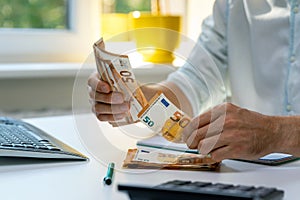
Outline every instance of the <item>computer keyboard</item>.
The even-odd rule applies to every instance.
[[[154,187],[139,186],[125,185],[118,185],[118,190],[122,191],[126,191],[132,200],[198,200],[202,199],[207,200],[269,200],[278,200],[282,199],[284,195],[284,191],[275,188],[263,187],[258,187],[242,185],[236,185],[219,183],[205,182],[196,182],[176,180],[163,183]]]
[[[68,159],[88,160],[86,159],[88,158],[74,149],[55,138],[51,136],[45,132],[30,124],[23,121],[10,118],[0,117],[0,156],[11,157],[20,157],[43,158]]]

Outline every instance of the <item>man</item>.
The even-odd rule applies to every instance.
[[[159,89],[175,104],[191,116],[195,116],[184,132],[184,140],[190,148],[198,148],[202,154],[210,153],[213,159],[218,161],[228,158],[256,159],[264,155],[274,152],[288,153],[300,157],[300,38],[300,17],[299,8],[300,0],[216,0],[212,16],[204,21],[201,35],[185,65],[169,76],[167,80],[160,84],[149,86],[142,86],[143,91],[149,100]],[[128,103],[124,102],[121,93],[112,93],[107,83],[100,81],[98,75],[94,74],[89,78],[90,94],[94,106],[94,110],[99,120],[104,121],[112,121],[123,118],[125,113],[129,108]],[[225,91],[221,84],[213,87],[214,80],[219,80],[219,76],[228,84],[227,88],[231,91],[231,103],[219,103],[225,100]],[[218,103],[213,109],[203,112],[208,106],[207,102]],[[210,63],[210,56],[216,65],[217,70],[213,69]],[[202,47],[208,52],[204,54]],[[206,145],[212,148],[202,148]],[[211,85],[214,90],[209,90]]]

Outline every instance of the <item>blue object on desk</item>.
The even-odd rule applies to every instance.
[[[114,163],[110,163],[108,166],[107,173],[103,180],[106,185],[111,185],[113,176],[114,169],[115,165]]]

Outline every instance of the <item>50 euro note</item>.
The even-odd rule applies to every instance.
[[[143,123],[149,128],[155,132],[160,133],[163,137],[169,141],[177,143],[183,142],[182,133],[185,127],[189,124],[191,120],[189,116],[188,116],[182,111],[173,104],[162,92],[158,92],[150,101],[149,104],[142,109],[138,115],[138,117],[142,123]]]
[[[146,149],[129,149],[127,153],[126,157],[123,163],[123,168],[134,169],[169,169],[192,170],[216,170],[220,167],[220,162],[216,162],[210,157],[198,154],[194,154],[172,151],[168,151],[154,150],[150,148]]]
[[[172,142],[182,142],[182,132],[184,128],[190,122],[190,118],[167,99],[165,95],[161,92],[156,94],[148,104],[148,102],[138,84],[131,67],[129,59],[127,55],[121,55],[112,53],[105,50],[105,44],[102,38],[93,44],[94,53],[98,72],[102,80],[108,82],[113,91],[123,92],[125,101],[130,102],[130,109],[125,118],[119,121],[109,122],[114,126],[118,126],[132,123],[140,121],[153,131],[161,133],[163,137]]]
[[[197,164],[208,163],[208,161],[211,161],[210,157],[208,156],[195,153],[188,153],[184,152],[165,149],[156,148],[148,147],[138,147],[135,155],[133,159],[133,161],[138,161],[150,163],[165,164]]]
[[[130,102],[130,109],[125,118],[119,121],[111,122],[112,125],[117,126],[133,123],[139,121],[137,115],[148,103],[142,91],[139,87],[137,80],[135,78],[129,59],[127,55],[121,55],[112,53],[105,50],[105,45],[102,38],[93,44],[93,48],[98,72],[102,80],[107,82],[111,87],[113,91],[122,92],[124,96],[125,101]]]

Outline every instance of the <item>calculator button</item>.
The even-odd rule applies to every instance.
[[[213,183],[205,182],[195,182],[192,184],[198,187],[202,187],[207,186],[212,184]]]
[[[247,191],[255,189],[255,187],[251,186],[237,185],[236,188],[237,189],[244,191]]]
[[[214,184],[213,186],[220,189],[226,189],[234,186],[231,184],[224,184],[216,183],[218,184]]]

